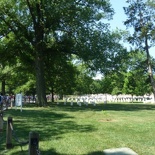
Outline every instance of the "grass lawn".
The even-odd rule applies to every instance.
[[[95,106],[91,105],[85,106],[83,105],[80,107],[76,105],[72,106],[68,104],[66,106],[62,104],[59,105],[53,104],[49,107],[45,108],[36,107],[32,106],[24,106],[22,112],[18,109],[10,109],[4,112],[4,120],[6,120],[9,116],[13,118],[13,127],[15,131],[17,138],[22,141],[28,141],[29,131],[34,131],[38,132],[40,136],[39,147],[42,155],[101,155],[104,149],[120,147],[128,147],[132,149],[140,155],[155,155],[155,105],[143,104],[115,103],[113,104],[109,103],[107,104],[99,104]],[[23,151],[21,151],[21,148],[17,141],[13,140],[14,149],[6,150],[5,145],[6,124],[4,130],[0,135],[0,155],[28,155],[28,144],[22,147]]]

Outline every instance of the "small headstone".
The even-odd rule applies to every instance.
[[[139,155],[131,149],[129,148],[123,147],[125,148],[117,148],[107,149],[103,151],[104,155]]]
[[[71,101],[71,106],[73,106],[73,101]]]

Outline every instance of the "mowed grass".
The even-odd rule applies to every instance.
[[[155,155],[155,105],[151,104],[138,104],[120,103],[97,104],[96,106],[90,105],[87,106],[83,105],[80,108],[78,105],[70,106],[71,104],[63,105],[63,103],[59,105],[51,104],[50,107],[43,108],[32,106],[27,105],[23,107],[23,111],[21,113],[19,109],[10,109],[4,112],[4,120],[7,120],[8,117],[12,117],[14,130],[19,140],[24,141],[28,141],[29,132],[32,131],[38,132],[40,137],[39,146],[42,155],[102,155],[103,150],[109,148],[128,147],[132,149],[140,155]],[[12,140],[14,147],[9,150],[5,149],[5,139],[6,129],[0,135],[0,136],[5,138],[0,138],[0,155],[28,155],[28,145],[25,145],[22,147],[23,151],[17,141]]]

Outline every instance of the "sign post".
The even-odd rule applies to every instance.
[[[16,108],[16,110],[18,106],[19,107],[20,105],[21,109],[21,113],[22,111],[22,94],[16,94],[15,102]]]

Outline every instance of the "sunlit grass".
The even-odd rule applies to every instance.
[[[59,105],[53,104],[49,107],[45,108],[40,108],[31,106],[24,106],[22,112],[18,109],[10,109],[4,113],[4,118],[6,121],[9,116],[13,117],[13,125],[17,135],[19,139],[28,140],[28,136],[30,131],[34,131],[38,132],[40,136],[39,147],[42,155],[86,155],[98,155],[102,154],[103,150],[108,148],[123,147],[128,147],[132,149],[140,155],[154,155],[155,149],[155,105],[137,104],[129,104],[99,104],[95,106],[91,105],[86,106],[82,105],[81,107],[77,106],[78,105],[71,107],[68,103],[66,106],[62,104]],[[13,142],[14,148],[9,150],[5,150],[5,139],[0,141],[0,155],[28,155],[28,145],[23,146],[23,152],[18,144],[14,139]],[[0,132],[0,136],[5,136],[5,129],[2,134]]]

